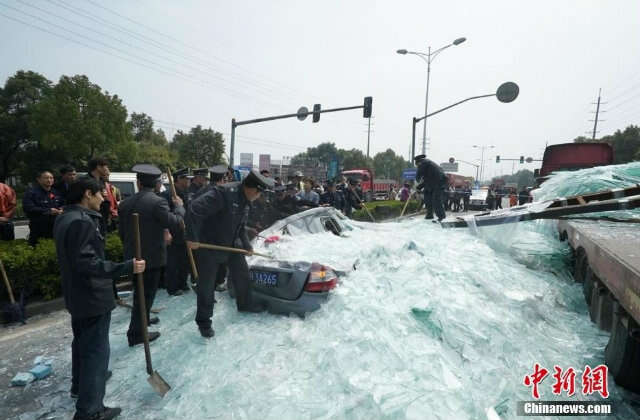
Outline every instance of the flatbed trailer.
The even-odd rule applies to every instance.
[[[600,328],[611,333],[605,352],[605,362],[617,384],[635,392],[640,393],[640,223],[599,220],[576,220],[566,219],[558,221],[558,228],[561,240],[567,240],[574,252],[575,258],[574,279],[582,284],[591,319]]]

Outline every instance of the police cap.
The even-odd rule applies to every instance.
[[[226,165],[216,165],[214,166],[209,168],[210,176],[210,180],[213,182],[217,182],[222,180],[227,173],[228,169]]]
[[[348,181],[350,185],[356,185],[358,184],[358,180],[354,178],[349,178],[349,181]]]
[[[286,190],[295,190],[297,188],[295,184],[291,182],[287,184],[286,185]]]
[[[244,185],[251,188],[256,188],[260,191],[270,191],[274,189],[275,183],[273,179],[266,177],[262,175],[256,170],[252,169],[243,181]]]
[[[303,177],[303,173],[300,171],[295,171],[294,176],[297,177]]]
[[[200,176],[207,177],[209,173],[209,169],[207,168],[196,168],[198,169],[193,169],[193,175],[196,176]]]
[[[422,155],[418,155],[414,157],[414,161],[417,162],[425,159],[426,157],[426,155],[424,154],[420,154]]]
[[[138,164],[133,166],[132,171],[136,173],[138,178],[145,184],[152,184],[159,180],[161,176],[161,170],[154,165],[150,164]]]
[[[179,169],[173,172],[172,174],[174,177],[176,179],[189,176],[190,168],[186,167],[188,168],[185,168]]]

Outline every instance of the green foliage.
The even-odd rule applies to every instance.
[[[4,88],[0,89],[0,183],[10,176],[17,175],[20,169],[24,169],[25,155],[34,144],[28,124],[34,107],[51,89],[51,82],[41,75],[30,71],[18,71],[15,75],[7,79]]]
[[[525,187],[535,186],[535,181],[534,174],[532,171],[525,169],[519,171],[512,175],[504,175],[499,177],[495,177],[492,179],[492,183],[499,179],[504,179],[504,183],[517,183],[518,187],[518,191]]]
[[[215,164],[226,163],[223,157],[224,149],[224,140],[222,134],[211,129],[203,129],[199,124],[187,133],[179,131],[174,135],[170,148],[177,154],[177,166],[182,167],[207,167]]]
[[[27,294],[39,296],[46,300],[50,300],[61,296],[61,280],[54,239],[41,239],[34,249],[28,245],[27,240],[0,241],[0,258],[3,262],[16,296],[19,290],[25,290]],[[107,259],[114,261],[122,261],[123,255],[123,248],[120,239],[116,233],[107,234],[105,251]],[[4,287],[0,287],[0,300],[5,300],[7,295]]]
[[[373,165],[375,177],[380,178],[393,179],[398,180],[402,178],[402,171],[412,165],[401,156],[397,155],[392,149],[387,149],[385,152],[376,154],[373,159]]]
[[[400,216],[406,202],[395,200],[390,200],[388,201],[376,201],[365,203],[365,205],[373,215],[377,222],[379,221]],[[372,221],[365,209],[364,208],[359,210],[354,211],[351,216],[352,219],[360,221]],[[417,211],[421,204],[421,202],[417,200],[410,200],[405,211],[405,215],[413,213]]]
[[[61,295],[61,281],[54,241],[50,239],[41,239],[35,248],[30,247],[25,240],[18,240],[7,242],[0,242],[0,257],[3,261],[9,278],[15,290],[23,289],[29,294],[36,294],[47,300],[53,299]]]
[[[66,161],[84,164],[92,158],[99,156],[108,157],[112,169],[129,168],[132,162],[131,150],[134,146],[131,130],[127,122],[127,110],[118,96],[103,92],[99,86],[93,83],[84,75],[70,76],[62,76],[52,91],[34,106],[30,127],[39,147],[38,154],[49,161],[54,157],[63,157]]]
[[[116,261],[123,261],[123,246],[119,236],[116,232],[107,234],[105,243],[105,256],[107,260]]]
[[[326,142],[312,148],[308,148],[306,152],[301,153],[293,157],[291,161],[292,165],[299,165],[304,163],[309,160],[317,160],[328,165],[333,158],[337,156],[340,165],[343,170],[362,168],[373,168],[373,160],[365,156],[361,150],[355,149],[348,150],[342,149],[337,149],[334,143]]]
[[[625,131],[618,130],[612,135],[608,135],[595,140],[581,136],[574,139],[574,143],[606,142],[612,146],[614,154],[614,164],[622,164],[637,160],[640,160],[640,127],[635,125],[630,125],[623,130]]]

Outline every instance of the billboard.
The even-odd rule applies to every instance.
[[[448,172],[458,172],[458,162],[452,163],[446,162],[442,162],[444,163],[440,163],[440,167],[441,167],[443,171]]]
[[[249,167],[253,168],[253,153],[240,153],[240,166]]]
[[[259,169],[260,171],[265,170],[271,171],[271,158],[270,154],[260,154],[259,157]]]

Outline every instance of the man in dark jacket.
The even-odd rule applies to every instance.
[[[69,190],[71,184],[75,181],[76,177],[76,171],[73,166],[65,165],[60,170],[60,179],[53,185],[53,189],[55,189],[66,202],[66,196]]]
[[[134,228],[132,222],[132,213],[138,213],[140,227],[142,258],[147,261],[147,269],[144,275],[144,294],[147,317],[152,325],[159,321],[157,317],[149,317],[163,268],[166,264],[166,252],[165,229],[169,230],[173,236],[177,235],[181,226],[182,217],[185,213],[182,200],[178,197],[173,199],[175,206],[175,213],[170,212],[166,200],[154,193],[153,189],[161,175],[161,171],[153,165],[142,164],[134,166],[132,170],[137,173],[138,193],[122,201],[119,207],[119,233],[122,240],[125,258],[133,258],[135,250]],[[134,288],[133,307],[131,313],[131,320],[127,334],[129,347],[143,342],[140,312],[137,294],[137,288]],[[160,332],[149,332],[149,341],[159,338]]]
[[[228,247],[243,248],[251,253],[253,249],[249,241],[245,227],[252,202],[260,196],[261,192],[273,187],[274,183],[272,179],[264,177],[254,170],[241,182],[234,182],[212,188],[200,196],[191,203],[187,219],[187,246],[194,250],[200,277],[198,281],[196,322],[203,337],[208,338],[215,336],[211,321],[214,304],[214,290],[219,264],[226,263],[230,272],[229,279],[235,293],[237,309],[241,311],[252,311],[248,268],[244,255],[236,253],[199,249],[198,242]]]
[[[103,199],[100,186],[94,179],[84,178],[72,184],[67,195],[68,205],[55,222],[54,233],[66,307],[70,314],[73,332],[72,351],[72,379],[71,396],[77,398],[75,420],[90,419],[112,419],[120,413],[120,408],[110,408],[103,405],[110,353],[109,332],[111,312],[116,305],[112,291],[112,279],[128,273],[142,273],[145,268],[145,260],[131,260],[121,263],[112,262],[105,259],[104,242],[98,227],[101,216],[98,212]]]
[[[351,217],[352,210],[353,208],[358,209],[362,208],[361,196],[358,192],[357,185],[358,187],[358,181],[355,179],[349,179],[348,184],[342,191],[344,199],[344,213],[347,217]]]
[[[56,217],[62,213],[63,199],[52,187],[54,180],[52,173],[48,171],[41,171],[36,178],[37,184],[25,192],[23,199],[23,209],[29,219],[29,244],[35,246],[40,238],[53,238],[53,228]]]
[[[329,181],[327,185],[327,191],[320,196],[320,204],[322,205],[331,206],[339,210],[343,210],[345,205],[343,196],[341,192],[337,191],[334,181]]]
[[[167,293],[174,296],[182,295],[184,291],[190,290],[187,284],[187,277],[189,273],[189,265],[184,237],[184,232],[181,228],[173,237],[167,248],[166,283]],[[188,208],[189,198],[188,190],[189,184],[189,168],[184,168],[173,172],[174,183],[177,195],[182,199],[185,212]],[[160,194],[167,202],[171,212],[175,213],[176,206],[173,202],[171,189],[169,188]]]
[[[446,217],[443,201],[444,192],[447,185],[447,178],[444,172],[440,166],[429,159],[423,154],[414,157],[414,161],[417,166],[416,180],[421,183],[417,186],[417,190],[424,189],[424,203],[427,209],[427,213],[424,219],[433,219],[433,212],[435,212],[439,221]]]

